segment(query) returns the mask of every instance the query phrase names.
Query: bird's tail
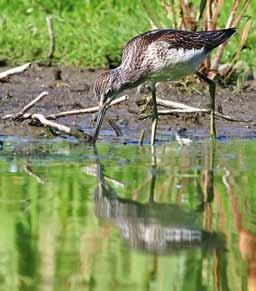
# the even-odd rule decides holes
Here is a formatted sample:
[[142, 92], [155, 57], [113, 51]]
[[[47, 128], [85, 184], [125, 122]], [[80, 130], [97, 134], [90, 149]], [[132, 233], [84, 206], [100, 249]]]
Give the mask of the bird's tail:
[[204, 40], [206, 44], [206, 48], [209, 50], [211, 50], [217, 47], [224, 42], [236, 32], [236, 28], [227, 28], [229, 29], [224, 29], [212, 31], [204, 31], [200, 33], [202, 33], [202, 37]]

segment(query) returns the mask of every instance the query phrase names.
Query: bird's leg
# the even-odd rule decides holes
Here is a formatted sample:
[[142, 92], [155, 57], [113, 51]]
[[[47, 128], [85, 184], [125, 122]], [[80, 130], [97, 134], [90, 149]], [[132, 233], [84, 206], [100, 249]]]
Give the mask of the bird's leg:
[[155, 144], [156, 130], [157, 130], [158, 116], [157, 104], [156, 97], [156, 88], [155, 83], [151, 83], [152, 97], [153, 108], [152, 123], [151, 143], [151, 145], [153, 145]]
[[210, 123], [210, 135], [212, 139], [214, 139], [216, 138], [216, 134], [215, 117], [215, 104], [216, 86], [216, 82], [211, 79], [210, 79], [205, 75], [200, 72], [196, 72], [196, 75], [201, 79], [206, 82], [209, 86], [209, 90], [211, 103], [210, 105], [211, 109]]

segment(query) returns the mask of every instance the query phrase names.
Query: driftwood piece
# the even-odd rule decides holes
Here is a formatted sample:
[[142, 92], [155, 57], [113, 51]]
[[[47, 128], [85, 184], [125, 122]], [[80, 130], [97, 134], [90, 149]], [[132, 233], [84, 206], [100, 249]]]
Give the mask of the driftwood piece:
[[[57, 118], [69, 116], [74, 115], [78, 115], [91, 113], [95, 113], [99, 110], [99, 106], [96, 106], [92, 107], [83, 109], [67, 111], [64, 112], [54, 113], [47, 116], [47, 119], [57, 119]], [[112, 101], [109, 106], [110, 107], [114, 105], [117, 105], [123, 102], [128, 100], [128, 96], [126, 95], [124, 96], [122, 96]]]
[[22, 73], [28, 69], [31, 65], [31, 63], [26, 63], [26, 64], [16, 67], [0, 73], [0, 80], [8, 77], [13, 75]]

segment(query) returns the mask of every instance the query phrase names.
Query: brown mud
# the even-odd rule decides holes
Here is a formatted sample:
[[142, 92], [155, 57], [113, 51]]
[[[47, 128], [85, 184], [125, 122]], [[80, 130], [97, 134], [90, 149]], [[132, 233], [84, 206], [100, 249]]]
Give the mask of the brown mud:
[[[43, 91], [48, 91], [50, 94], [32, 108], [30, 112], [41, 113], [45, 115], [62, 111], [85, 108], [98, 105], [92, 93], [93, 82], [101, 70], [84, 69], [72, 67], [49, 67], [35, 65], [20, 75], [11, 76], [8, 80], [0, 82], [0, 116], [17, 112]], [[116, 137], [115, 133], [108, 123], [104, 123], [101, 133], [101, 138], [108, 141], [137, 142], [139, 138], [141, 130], [145, 129], [147, 142], [150, 138], [151, 120], [138, 120], [137, 112], [140, 110], [135, 101], [146, 95], [150, 95], [150, 92], [137, 93], [136, 88], [123, 93], [130, 96], [129, 101], [114, 107], [108, 111], [107, 118], [113, 119], [122, 130], [122, 137]], [[224, 113], [236, 118], [256, 120], [256, 82], [245, 83], [245, 88], [241, 94], [236, 87], [225, 89], [217, 86], [216, 107]], [[160, 116], [157, 139], [161, 141], [172, 139], [175, 132], [180, 131], [183, 135], [195, 138], [204, 138], [209, 136], [209, 117], [201, 114], [178, 114], [174, 116]], [[209, 108], [209, 96], [206, 84], [189, 84], [185, 87], [181, 84], [162, 83], [158, 86], [157, 93], [159, 98], [175, 101], [202, 108]], [[251, 138], [256, 136], [256, 126], [254, 122], [248, 123], [241, 123], [217, 120], [217, 137], [222, 138]], [[45, 136], [45, 129], [38, 127], [32, 127], [26, 122], [21, 123], [8, 120], [0, 120], [0, 135], [30, 136], [34, 137]], [[78, 127], [88, 133], [92, 133], [92, 114], [60, 118], [57, 122], [73, 127]], [[0, 71], [4, 71], [8, 68], [2, 67]]]

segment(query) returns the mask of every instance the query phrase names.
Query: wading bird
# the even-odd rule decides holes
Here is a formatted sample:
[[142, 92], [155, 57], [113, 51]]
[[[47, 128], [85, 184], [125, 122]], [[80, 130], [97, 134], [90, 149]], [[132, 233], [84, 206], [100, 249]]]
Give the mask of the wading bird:
[[[135, 87], [146, 81], [150, 84], [152, 95], [153, 110], [152, 117], [152, 123], [151, 144], [155, 144], [155, 140], [158, 118], [157, 104], [156, 97], [156, 82], [177, 80], [185, 76], [196, 72], [197, 68], [212, 50], [227, 40], [237, 30], [234, 28], [220, 30], [195, 32], [167, 29], [159, 29], [143, 33], [127, 42], [123, 50], [121, 66], [103, 73], [95, 81], [94, 89], [95, 95], [98, 99], [100, 108], [98, 114], [93, 140], [94, 144], [97, 140], [100, 129], [107, 109], [112, 100], [116, 98], [119, 93], [126, 89]], [[211, 80], [202, 74], [198, 72], [199, 77], [209, 84], [211, 103], [211, 136], [215, 137], [215, 123], [214, 119], [215, 101], [215, 82]]]

